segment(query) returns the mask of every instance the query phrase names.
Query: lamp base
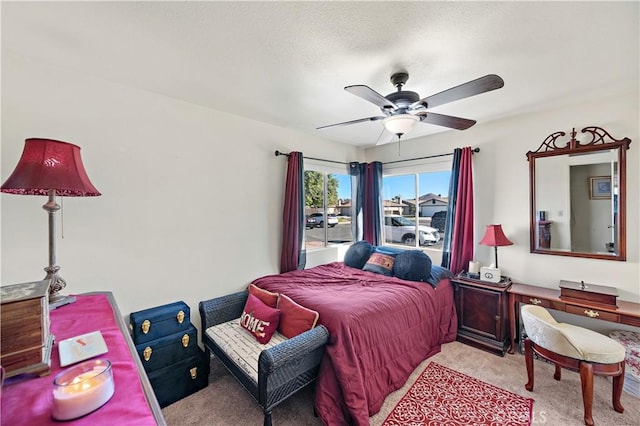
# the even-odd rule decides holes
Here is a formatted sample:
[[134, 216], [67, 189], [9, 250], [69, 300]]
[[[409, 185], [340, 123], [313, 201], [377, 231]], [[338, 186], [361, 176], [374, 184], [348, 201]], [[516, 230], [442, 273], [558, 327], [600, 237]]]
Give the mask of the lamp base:
[[51, 295], [49, 299], [49, 311], [54, 310], [59, 307], [62, 306], [73, 303], [77, 300], [75, 296], [66, 296], [58, 294], [54, 295]]

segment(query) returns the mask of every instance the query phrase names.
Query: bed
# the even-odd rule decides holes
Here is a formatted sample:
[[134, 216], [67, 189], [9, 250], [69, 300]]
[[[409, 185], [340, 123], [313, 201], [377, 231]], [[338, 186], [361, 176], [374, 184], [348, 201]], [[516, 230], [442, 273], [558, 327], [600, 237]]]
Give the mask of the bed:
[[448, 277], [442, 278], [434, 286], [424, 282], [408, 281], [346, 266], [340, 261], [307, 269], [267, 276], [255, 280], [253, 284], [270, 291], [285, 294], [298, 303], [319, 312], [319, 322], [329, 330], [329, 338], [320, 367], [315, 394], [315, 409], [326, 425], [368, 425], [370, 416], [378, 412], [388, 394], [404, 385], [409, 376], [419, 363], [440, 351], [441, 344], [455, 340], [457, 325], [453, 287]]

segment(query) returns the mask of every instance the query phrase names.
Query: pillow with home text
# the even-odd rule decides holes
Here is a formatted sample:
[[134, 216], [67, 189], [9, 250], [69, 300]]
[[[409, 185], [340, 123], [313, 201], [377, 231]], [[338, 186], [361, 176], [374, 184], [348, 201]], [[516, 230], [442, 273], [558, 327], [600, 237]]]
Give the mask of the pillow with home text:
[[240, 317], [240, 325], [254, 336], [259, 343], [264, 344], [268, 343], [278, 326], [280, 317], [280, 310], [268, 306], [255, 296], [249, 293], [242, 313]]

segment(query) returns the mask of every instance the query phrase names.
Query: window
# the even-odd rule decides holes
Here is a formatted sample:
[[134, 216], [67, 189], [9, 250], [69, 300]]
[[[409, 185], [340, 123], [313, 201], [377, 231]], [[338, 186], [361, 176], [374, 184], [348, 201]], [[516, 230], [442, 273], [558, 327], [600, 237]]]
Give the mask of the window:
[[400, 167], [384, 171], [383, 181], [384, 227], [383, 232], [385, 244], [395, 244], [420, 248], [428, 248], [441, 251], [444, 237], [444, 220], [448, 206], [448, 192], [451, 173], [451, 162], [439, 162], [422, 166]]
[[304, 186], [305, 192], [305, 214], [306, 218], [305, 235], [305, 249], [310, 250], [325, 247], [329, 245], [354, 242], [351, 227], [351, 178], [346, 172], [346, 168], [338, 169], [305, 162]]

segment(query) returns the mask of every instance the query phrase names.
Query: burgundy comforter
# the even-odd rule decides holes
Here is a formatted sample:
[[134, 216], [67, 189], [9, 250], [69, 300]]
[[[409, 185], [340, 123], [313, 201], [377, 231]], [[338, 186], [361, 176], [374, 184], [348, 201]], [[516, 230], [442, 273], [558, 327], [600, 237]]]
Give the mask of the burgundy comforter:
[[368, 425], [370, 416], [378, 412], [388, 394], [404, 385], [410, 374], [420, 362], [439, 352], [442, 343], [453, 341], [456, 337], [457, 321], [452, 284], [449, 279], [442, 279], [435, 289], [428, 283], [407, 281], [349, 267], [339, 261], [309, 269], [262, 277], [254, 281], [257, 286], [275, 292], [286, 294], [300, 304], [319, 312], [319, 322], [328, 328], [330, 336], [316, 385], [315, 406], [320, 417], [326, 425]]

